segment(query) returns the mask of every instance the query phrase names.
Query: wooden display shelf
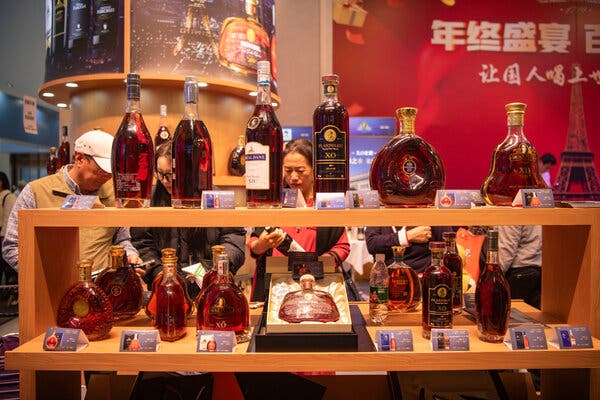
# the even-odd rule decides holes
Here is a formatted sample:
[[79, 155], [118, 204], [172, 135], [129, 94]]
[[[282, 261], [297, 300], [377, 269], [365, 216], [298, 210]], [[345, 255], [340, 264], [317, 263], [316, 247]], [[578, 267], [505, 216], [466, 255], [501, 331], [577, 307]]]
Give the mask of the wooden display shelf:
[[[21, 347], [6, 356], [7, 368], [21, 368], [21, 398], [30, 399], [42, 394], [44, 371], [97, 369], [141, 370], [277, 371], [350, 370], [354, 371], [409, 370], [439, 370], [543, 368], [542, 389], [545, 398], [585, 398], [600, 398], [600, 343], [594, 339], [595, 350], [560, 351], [552, 348], [546, 351], [511, 352], [505, 346], [481, 343], [476, 337], [473, 323], [469, 323], [472, 347], [470, 352], [440, 354], [429, 351], [426, 342], [420, 338], [420, 327], [414, 326], [415, 352], [398, 354], [380, 353], [267, 353], [194, 354], [193, 331], [182, 341], [163, 345], [159, 352], [150, 354], [121, 354], [107, 341], [92, 343], [89, 348], [77, 353], [50, 353], [41, 351], [41, 336], [48, 326], [56, 325], [55, 317], [60, 297], [77, 278], [76, 263], [78, 256], [78, 227], [85, 226], [255, 226], [275, 225], [298, 226], [475, 225], [543, 225], [542, 307], [544, 319], [574, 325], [588, 325], [594, 337], [600, 337], [600, 209], [522, 209], [486, 207], [469, 210], [397, 209], [316, 210], [308, 209], [254, 210], [243, 208], [232, 210], [178, 210], [167, 208], [133, 209], [106, 209], [83, 211], [49, 209], [19, 210], [19, 288], [22, 295], [19, 302]], [[557, 379], [568, 373], [569, 379]], [[544, 378], [554, 375], [552, 382]]]

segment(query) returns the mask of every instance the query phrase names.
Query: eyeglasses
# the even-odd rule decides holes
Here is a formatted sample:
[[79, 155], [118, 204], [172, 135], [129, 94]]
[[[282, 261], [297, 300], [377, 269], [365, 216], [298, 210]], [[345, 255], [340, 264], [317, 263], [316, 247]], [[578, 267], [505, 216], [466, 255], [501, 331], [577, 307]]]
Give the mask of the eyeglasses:
[[85, 155], [86, 160], [92, 164], [93, 165], [93, 169], [91, 169], [92, 174], [96, 175], [97, 176], [109, 176], [113, 175], [109, 173], [100, 168], [92, 156], [88, 155]]
[[168, 182], [171, 180], [172, 174], [171, 172], [164, 172], [157, 170], [157, 176], [159, 180], [165, 180]]

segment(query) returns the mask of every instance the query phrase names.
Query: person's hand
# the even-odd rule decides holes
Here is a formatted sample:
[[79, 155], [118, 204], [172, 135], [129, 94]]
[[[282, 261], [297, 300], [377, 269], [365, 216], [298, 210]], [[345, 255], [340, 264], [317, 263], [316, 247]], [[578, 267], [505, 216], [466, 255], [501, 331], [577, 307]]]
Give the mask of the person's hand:
[[138, 276], [143, 277], [146, 273], [145, 269], [139, 268], [135, 268], [135, 265], [139, 264], [143, 262], [141, 258], [136, 254], [128, 254], [127, 259], [129, 264], [134, 266], [135, 272], [136, 272]]
[[271, 232], [272, 233], [267, 233], [267, 231], [263, 231], [256, 241], [254, 241], [251, 249], [254, 254], [262, 254], [272, 248], [275, 248], [281, 244], [285, 238], [285, 233], [280, 229], [278, 228]]
[[418, 226], [406, 231], [407, 239], [411, 243], [426, 243], [430, 240], [432, 236], [431, 227], [429, 226]]

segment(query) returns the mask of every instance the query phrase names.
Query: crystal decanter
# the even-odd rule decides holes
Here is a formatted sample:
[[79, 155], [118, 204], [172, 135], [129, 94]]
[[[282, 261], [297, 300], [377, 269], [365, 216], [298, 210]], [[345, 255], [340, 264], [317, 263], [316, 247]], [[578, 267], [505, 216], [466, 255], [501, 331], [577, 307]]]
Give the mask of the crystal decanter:
[[454, 315], [462, 312], [462, 283], [463, 265], [461, 257], [459, 256], [456, 244], [456, 232], [443, 232], [442, 234], [445, 245], [445, 251], [443, 257], [443, 263], [452, 274], [452, 287], [453, 293], [452, 306]]
[[403, 261], [405, 248], [402, 246], [392, 246], [394, 258], [394, 262], [387, 267], [389, 276], [388, 303], [388, 307], [389, 311], [404, 311], [409, 312], [417, 309], [421, 301], [421, 285], [416, 271], [409, 266]]
[[524, 135], [524, 116], [526, 105], [522, 103], [510, 103], [506, 105], [508, 132], [506, 137], [495, 149], [492, 156], [492, 161], [489, 173], [482, 186], [481, 190], [482, 196], [487, 204], [499, 206], [511, 206], [514, 198], [520, 189], [528, 188], [537, 189], [548, 188], [539, 172], [537, 151]]
[[306, 321], [315, 322], [336, 322], [340, 317], [339, 311], [331, 294], [321, 290], [314, 289], [315, 279], [313, 275], [309, 274], [305, 274], [300, 277], [300, 290], [290, 292], [285, 295], [281, 303], [278, 316], [282, 320], [291, 323], [298, 323]]
[[431, 252], [431, 265], [424, 271], [422, 279], [423, 300], [422, 303], [422, 318], [423, 336], [426, 340], [430, 338], [432, 328], [451, 329], [453, 321], [452, 298], [452, 274], [443, 264], [443, 255], [445, 248], [445, 242], [429, 242], [429, 248]]
[[110, 301], [102, 289], [91, 281], [91, 277], [92, 265], [92, 261], [88, 259], [79, 260], [78, 266], [79, 276], [79, 282], [73, 285], [62, 298], [59, 304], [57, 316], [57, 326], [65, 328], [81, 329], [91, 341], [103, 339], [107, 337], [113, 325], [112, 308]]
[[175, 341], [186, 335], [186, 301], [184, 288], [179, 282], [177, 278], [177, 257], [172, 254], [162, 258], [163, 269], [161, 282], [156, 289], [156, 313], [154, 325], [159, 332], [160, 338], [165, 341]]
[[443, 163], [436, 150], [422, 138], [415, 134], [415, 120], [417, 112], [416, 108], [406, 107], [396, 110], [400, 125], [399, 133], [380, 149], [374, 158], [370, 168], [370, 185], [372, 189], [378, 191], [380, 202], [388, 207], [424, 207], [432, 205], [435, 201], [436, 191], [445, 188], [445, 172]]

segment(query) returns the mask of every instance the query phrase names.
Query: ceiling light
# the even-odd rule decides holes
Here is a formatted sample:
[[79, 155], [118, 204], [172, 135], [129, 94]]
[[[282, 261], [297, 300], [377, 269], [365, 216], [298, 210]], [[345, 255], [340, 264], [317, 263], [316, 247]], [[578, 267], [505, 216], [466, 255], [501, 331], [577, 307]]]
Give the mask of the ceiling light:
[[69, 106], [65, 103], [58, 103], [56, 106], [60, 108], [66, 108]]
[[208, 83], [207, 82], [203, 82], [201, 81], [197, 83], [197, 86], [203, 88], [207, 87], [208, 85]]
[[253, 97], [256, 97], [258, 93], [255, 91], [251, 91], [250, 93], [249, 91], [249, 95]]
[[71, 88], [75, 88], [78, 87], [78, 84], [73, 82], [69, 82], [64, 85]]
[[46, 92], [42, 93], [42, 96], [45, 97], [50, 98], [55, 96], [54, 93], [49, 92]]

